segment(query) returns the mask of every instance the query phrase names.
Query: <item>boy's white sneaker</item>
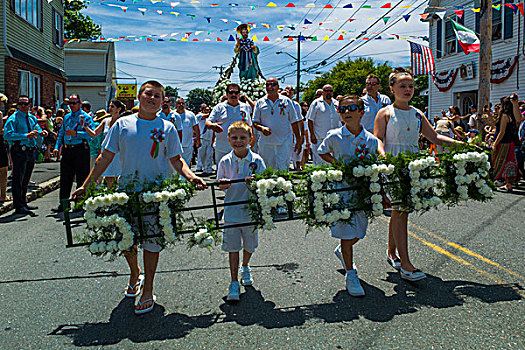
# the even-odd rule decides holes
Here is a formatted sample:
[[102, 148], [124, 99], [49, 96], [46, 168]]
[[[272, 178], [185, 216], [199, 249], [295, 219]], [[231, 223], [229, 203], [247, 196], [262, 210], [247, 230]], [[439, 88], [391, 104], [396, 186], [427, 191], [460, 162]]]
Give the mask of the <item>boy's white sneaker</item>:
[[346, 287], [349, 294], [356, 297], [364, 296], [365, 294], [364, 290], [361, 285], [355, 269], [353, 269], [346, 272]]
[[248, 266], [241, 266], [241, 284], [244, 286], [251, 286], [253, 283], [253, 279], [251, 275], [251, 268]]
[[227, 296], [227, 301], [239, 301], [240, 299], [240, 286], [238, 281], [234, 281], [236, 282], [231, 282], [229, 288], [229, 292]]

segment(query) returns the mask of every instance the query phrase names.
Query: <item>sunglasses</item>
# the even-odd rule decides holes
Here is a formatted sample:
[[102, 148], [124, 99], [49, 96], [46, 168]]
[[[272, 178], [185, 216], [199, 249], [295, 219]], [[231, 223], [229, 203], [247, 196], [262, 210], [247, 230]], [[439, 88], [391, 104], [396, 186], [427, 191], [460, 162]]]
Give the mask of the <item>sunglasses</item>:
[[273, 82], [270, 82], [266, 83], [266, 86], [278, 86], [278, 83]]
[[229, 94], [233, 94], [232, 95], [236, 94], [236, 95], [240, 94], [240, 91], [234, 90], [230, 90], [226, 92]]
[[31, 103], [27, 102], [18, 102], [18, 105], [23, 106], [27, 106]]
[[322, 91], [327, 92], [333, 92], [333, 90], [331, 89], [325, 89]]
[[80, 101], [76, 101], [74, 102], [70, 101], [69, 100], [68, 105], [75, 105], [80, 103]]
[[344, 106], [339, 106], [338, 108], [338, 112], [340, 113], [353, 112], [359, 110], [359, 106], [355, 104], [352, 104]]
[[370, 83], [366, 83], [367, 86], [375, 86], [380, 85], [378, 83], [372, 82]]

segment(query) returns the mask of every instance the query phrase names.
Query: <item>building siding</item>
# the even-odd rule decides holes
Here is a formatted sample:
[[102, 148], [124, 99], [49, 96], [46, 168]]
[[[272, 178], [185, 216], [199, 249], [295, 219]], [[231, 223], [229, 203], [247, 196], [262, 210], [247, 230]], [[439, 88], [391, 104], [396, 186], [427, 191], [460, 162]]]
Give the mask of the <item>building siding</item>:
[[64, 56], [62, 48], [56, 46], [53, 42], [53, 12], [53, 7], [59, 14], [63, 15], [63, 5], [61, 0], [55, 0], [50, 3], [45, 0], [42, 1], [42, 31], [15, 14], [8, 0], [7, 1], [6, 17], [7, 35], [7, 44], [20, 50], [29, 55], [61, 70], [64, 70], [63, 62]]
[[[465, 55], [460, 48], [461, 52], [440, 58], [436, 58], [436, 71], [439, 72], [454, 68], [458, 68], [462, 65], [472, 62], [474, 63], [474, 79], [463, 79], [458, 75], [451, 89], [446, 92], [440, 92], [431, 80], [429, 83], [429, 115], [433, 117], [441, 115], [441, 110], [446, 109], [451, 105], [458, 105], [456, 97], [459, 93], [469, 91], [478, 90], [479, 67], [478, 63], [479, 57], [477, 53]], [[513, 16], [513, 37], [506, 40], [500, 40], [493, 42], [492, 51], [492, 62], [517, 55], [518, 35], [519, 20], [521, 21], [520, 46], [521, 55], [524, 35], [524, 25], [523, 18], [519, 12]], [[491, 84], [491, 101], [493, 104], [498, 102], [500, 97], [516, 92], [521, 93], [521, 97], [525, 97], [523, 93], [525, 85], [525, 74], [519, 73], [515, 69], [511, 76], [507, 80], [500, 84]], [[437, 26], [436, 21], [431, 21], [429, 28], [430, 45], [435, 57], [437, 50]], [[475, 13], [469, 9], [464, 11], [465, 27], [475, 30]], [[449, 7], [460, 5], [469, 5], [473, 3], [470, 1], [459, 3], [456, 1], [438, 1], [436, 6]], [[519, 60], [520, 71], [524, 70], [525, 56], [522, 55]], [[453, 10], [448, 10], [447, 15], [453, 14]], [[517, 89], [517, 78], [519, 82], [520, 89]]]

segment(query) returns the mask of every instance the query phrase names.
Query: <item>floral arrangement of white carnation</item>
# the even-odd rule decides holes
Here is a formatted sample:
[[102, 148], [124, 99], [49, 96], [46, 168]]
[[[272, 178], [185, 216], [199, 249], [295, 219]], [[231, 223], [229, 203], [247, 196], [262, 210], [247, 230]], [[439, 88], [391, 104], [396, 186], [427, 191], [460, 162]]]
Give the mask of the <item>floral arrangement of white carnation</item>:
[[[488, 155], [484, 153], [472, 152], [453, 155], [456, 172], [455, 180], [457, 184], [457, 192], [460, 200], [467, 200], [469, 197], [469, 191], [476, 191], [480, 196], [487, 197], [491, 197], [493, 194], [492, 190], [488, 182], [488, 177], [491, 166], [488, 160]], [[468, 174], [466, 169], [468, 165], [477, 170]]]
[[262, 229], [267, 230], [273, 229], [275, 226], [273, 220], [272, 211], [280, 207], [284, 207], [287, 202], [292, 202], [297, 198], [293, 190], [293, 183], [280, 176], [276, 178], [270, 178], [253, 181], [251, 187], [256, 195], [258, 207], [254, 213], [252, 209], [252, 216], [259, 217], [262, 224]]

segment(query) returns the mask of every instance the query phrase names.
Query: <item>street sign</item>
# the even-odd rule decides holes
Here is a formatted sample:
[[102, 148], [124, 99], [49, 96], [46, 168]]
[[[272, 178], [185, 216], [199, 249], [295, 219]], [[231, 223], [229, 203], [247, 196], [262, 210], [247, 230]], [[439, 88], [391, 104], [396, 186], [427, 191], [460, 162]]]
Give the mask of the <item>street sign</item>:
[[119, 99], [135, 99], [137, 95], [137, 85], [135, 84], [117, 84], [117, 93], [116, 98]]

